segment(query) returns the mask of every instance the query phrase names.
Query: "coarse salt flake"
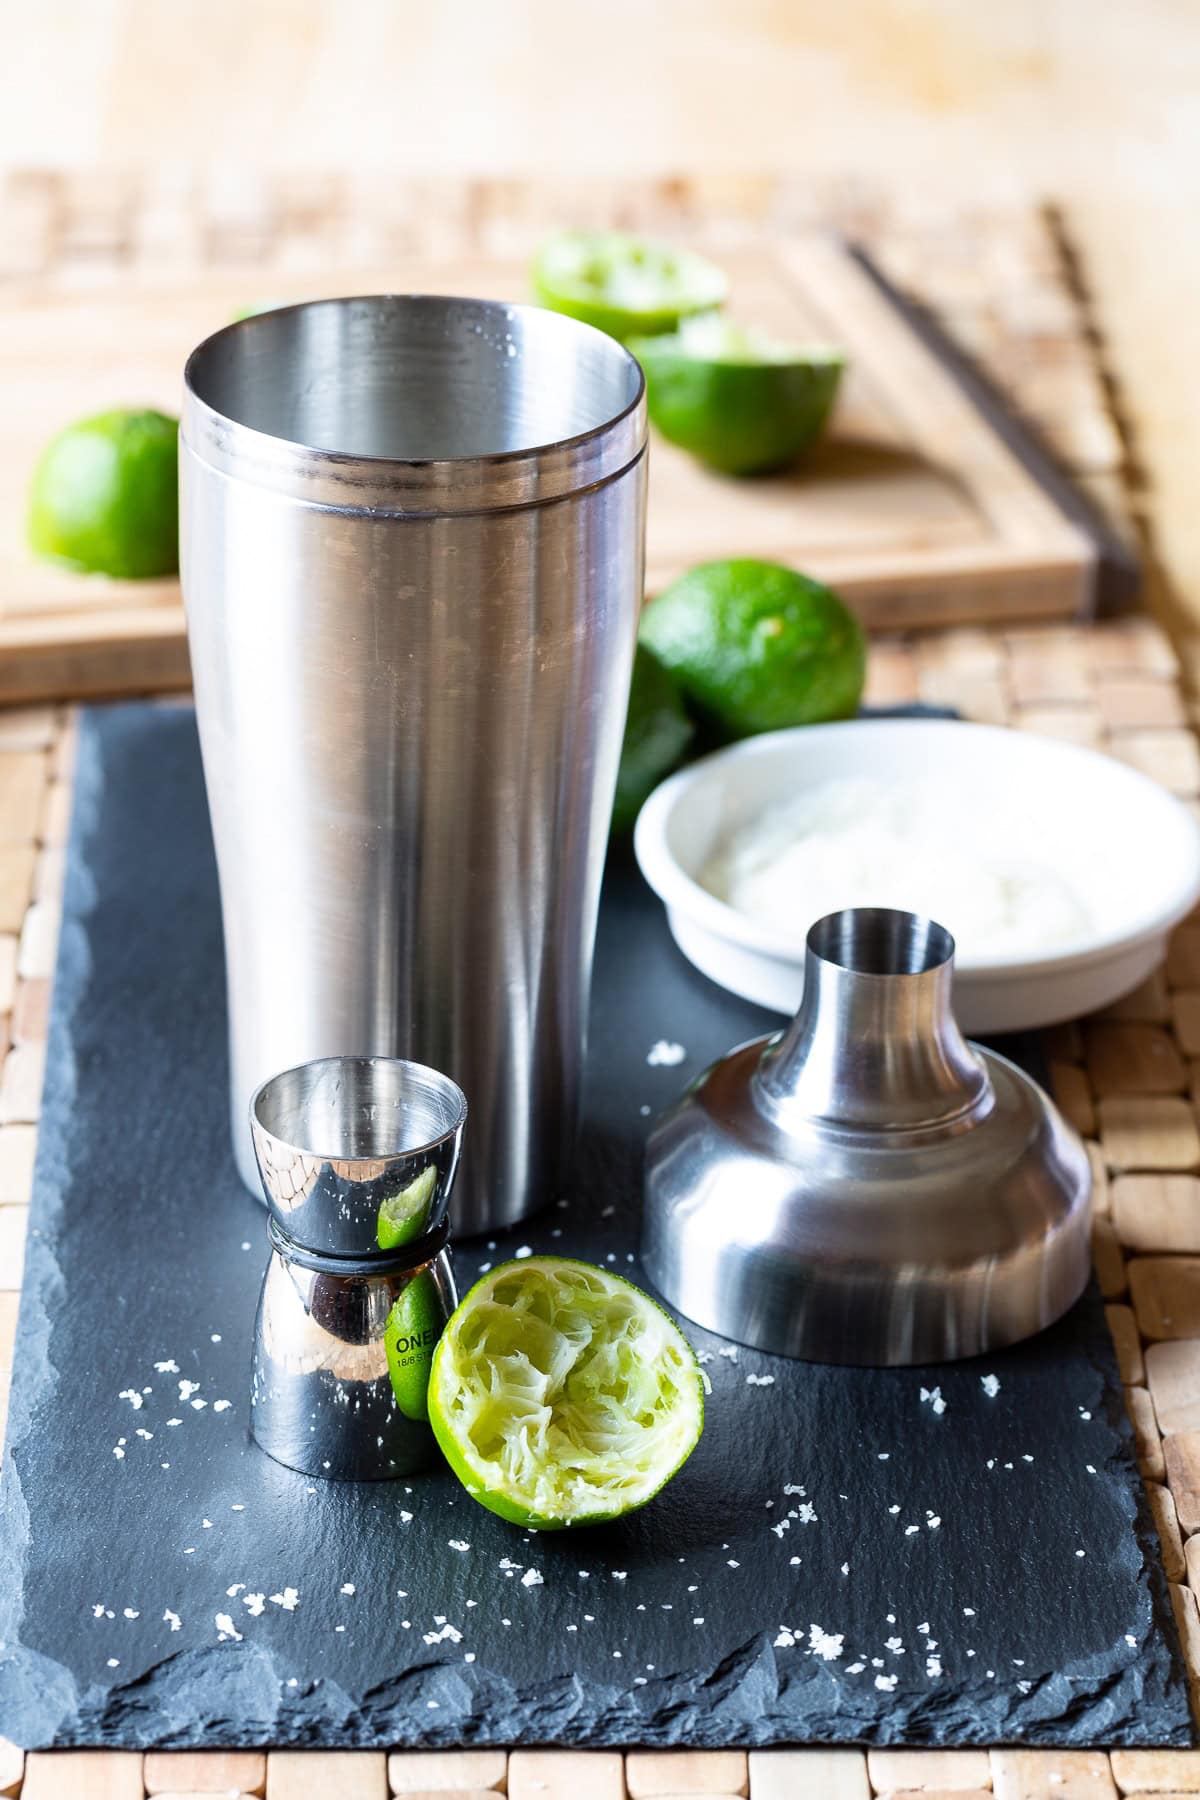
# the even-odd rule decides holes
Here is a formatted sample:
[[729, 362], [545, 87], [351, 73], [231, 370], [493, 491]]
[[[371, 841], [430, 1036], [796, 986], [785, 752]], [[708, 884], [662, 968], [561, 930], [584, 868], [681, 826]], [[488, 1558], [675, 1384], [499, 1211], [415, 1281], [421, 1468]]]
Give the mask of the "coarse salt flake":
[[844, 1634], [827, 1632], [814, 1622], [809, 1628], [809, 1648], [811, 1653], [827, 1661], [839, 1659], [843, 1653]]

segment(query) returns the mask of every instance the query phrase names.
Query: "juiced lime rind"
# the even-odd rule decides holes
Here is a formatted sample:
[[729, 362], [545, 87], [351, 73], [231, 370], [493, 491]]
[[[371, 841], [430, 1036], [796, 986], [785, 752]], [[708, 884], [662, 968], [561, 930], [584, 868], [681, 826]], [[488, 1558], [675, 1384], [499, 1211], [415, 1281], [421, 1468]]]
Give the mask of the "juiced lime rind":
[[401, 1246], [420, 1236], [426, 1228], [430, 1203], [436, 1188], [438, 1176], [436, 1165], [430, 1164], [402, 1190], [386, 1199], [378, 1208], [376, 1236], [378, 1248], [386, 1250]]
[[684, 317], [720, 308], [728, 294], [728, 282], [722, 270], [705, 258], [669, 243], [614, 231], [560, 233], [543, 243], [530, 272], [535, 296], [542, 305], [589, 323], [623, 341], [630, 336], [672, 332]]
[[44, 449], [34, 473], [28, 521], [29, 543], [35, 553], [82, 572], [103, 574], [116, 579], [143, 579], [178, 573], [178, 420], [154, 410], [116, 410], [81, 419], [57, 434]]
[[647, 1503], [675, 1475], [697, 1444], [703, 1427], [703, 1378], [694, 1353], [677, 1325], [655, 1301], [622, 1277], [573, 1259], [545, 1256], [504, 1263], [481, 1279], [461, 1301], [435, 1350], [429, 1385], [429, 1417], [435, 1436], [451, 1467], [472, 1497], [495, 1514], [525, 1528], [552, 1530], [610, 1521]]
[[685, 320], [674, 335], [631, 339], [628, 347], [641, 360], [646, 377], [648, 414], [662, 435], [720, 472], [733, 475], [766, 474], [789, 465], [822, 434], [833, 410], [844, 369], [844, 357], [831, 347], [785, 345], [717, 318]]

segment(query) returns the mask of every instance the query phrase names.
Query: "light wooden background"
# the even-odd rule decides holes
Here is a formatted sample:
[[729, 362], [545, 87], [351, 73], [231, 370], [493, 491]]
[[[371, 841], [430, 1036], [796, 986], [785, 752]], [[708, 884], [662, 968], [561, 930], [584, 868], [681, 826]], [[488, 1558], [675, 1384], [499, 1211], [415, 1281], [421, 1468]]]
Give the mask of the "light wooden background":
[[619, 175], [786, 171], [799, 182], [835, 174], [887, 181], [936, 207], [941, 196], [1055, 195], [1069, 202], [1126, 405], [1138, 428], [1159, 542], [1182, 609], [1200, 638], [1200, 404], [1200, 5], [1197, 0], [744, 0], [410, 0], [38, 0], [0, 0], [0, 167], [200, 164], [236, 186], [259, 171], [352, 170], [407, 178], [437, 174]]

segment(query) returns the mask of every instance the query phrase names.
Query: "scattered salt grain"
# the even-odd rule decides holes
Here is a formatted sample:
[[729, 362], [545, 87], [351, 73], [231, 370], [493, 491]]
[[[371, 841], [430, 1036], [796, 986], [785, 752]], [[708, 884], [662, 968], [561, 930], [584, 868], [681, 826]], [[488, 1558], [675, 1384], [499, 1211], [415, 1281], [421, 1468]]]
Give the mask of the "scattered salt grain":
[[164, 1612], [163, 1617], [163, 1621], [169, 1624], [171, 1632], [178, 1632], [181, 1628], [181, 1620], [178, 1614], [168, 1608]]
[[646, 1056], [647, 1065], [653, 1067], [676, 1067], [685, 1060], [687, 1055], [685, 1047], [675, 1042], [659, 1039], [651, 1046]]
[[441, 1642], [448, 1641], [456, 1644], [462, 1641], [462, 1633], [450, 1623], [441, 1620], [439, 1631], [423, 1633], [424, 1642], [431, 1646]]
[[940, 1386], [929, 1389], [922, 1387], [920, 1391], [920, 1402], [929, 1404], [932, 1411], [936, 1416], [942, 1415], [946, 1410], [947, 1403], [941, 1393]]
[[134, 1410], [140, 1409], [144, 1403], [142, 1394], [137, 1390], [130, 1388], [119, 1391], [118, 1398], [127, 1399]]
[[526, 1570], [521, 1579], [521, 1584], [528, 1587], [544, 1584], [544, 1579], [541, 1573], [533, 1567]]
[[995, 1374], [987, 1374], [980, 1377], [983, 1392], [988, 1398], [995, 1398], [999, 1392], [1001, 1384]]
[[229, 1613], [216, 1613], [215, 1618], [215, 1624], [221, 1641], [231, 1638], [235, 1641], [242, 1641], [242, 1634], [238, 1632]]
[[842, 1654], [845, 1634], [826, 1633], [819, 1625], [814, 1623], [809, 1626], [809, 1650], [815, 1655], [826, 1661], [839, 1659]]

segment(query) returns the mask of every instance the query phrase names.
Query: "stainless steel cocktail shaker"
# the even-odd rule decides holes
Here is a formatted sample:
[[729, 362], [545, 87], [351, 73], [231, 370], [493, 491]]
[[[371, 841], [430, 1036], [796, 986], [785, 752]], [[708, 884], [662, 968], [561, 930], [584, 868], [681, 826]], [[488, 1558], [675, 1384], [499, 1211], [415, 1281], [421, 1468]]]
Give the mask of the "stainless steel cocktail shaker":
[[891, 909], [857, 908], [826, 916], [808, 931], [802, 1004], [784, 1032], [739, 1046], [704, 1072], [657, 1123], [647, 1146], [643, 1259], [648, 1276], [673, 1305], [706, 1328], [774, 1353], [834, 1363], [900, 1366], [970, 1356], [1007, 1346], [1046, 1327], [1078, 1299], [1090, 1275], [1090, 1168], [1082, 1144], [1043, 1091], [1015, 1064], [962, 1038], [952, 1011], [953, 938], [936, 922]]
[[646, 430], [641, 369], [616, 341], [558, 314], [479, 301], [408, 296], [323, 301], [245, 319], [202, 343], [188, 362], [181, 438], [182, 568], [199, 728], [221, 882], [229, 1000], [233, 1123], [242, 1178], [256, 1186], [246, 1117], [251, 1092], [275, 1069], [349, 1052], [414, 1057], [449, 1072], [468, 1093], [474, 1124], [453, 1221], [465, 1233], [515, 1220], [554, 1193], [571, 1146], [577, 1110], [596, 910], [642, 589]]
[[412, 1473], [434, 1458], [435, 1448], [425, 1395], [432, 1353], [455, 1303], [446, 1218], [468, 1109], [461, 1089], [437, 1071], [409, 1061], [340, 1056], [289, 1069], [263, 1083], [251, 1103], [251, 1134], [268, 1208], [271, 1250], [256, 1320], [251, 1397], [251, 1433], [275, 1460], [306, 1473], [332, 1479], [381, 1479]]

